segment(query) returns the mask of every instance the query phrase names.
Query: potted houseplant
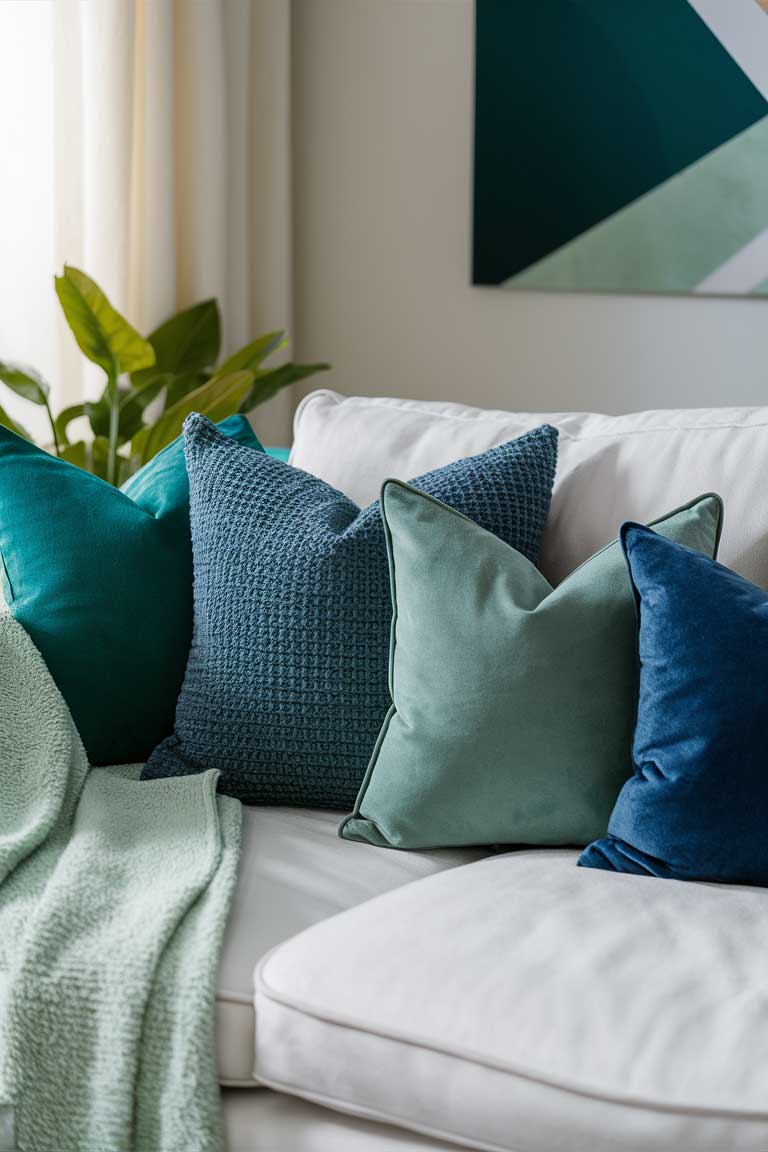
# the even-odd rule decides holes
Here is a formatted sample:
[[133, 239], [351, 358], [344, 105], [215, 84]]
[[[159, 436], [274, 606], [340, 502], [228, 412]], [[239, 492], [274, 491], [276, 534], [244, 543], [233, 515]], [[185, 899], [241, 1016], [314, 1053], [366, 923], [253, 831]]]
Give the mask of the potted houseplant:
[[[100, 398], [63, 408], [55, 417], [50, 406], [50, 385], [33, 368], [0, 360], [0, 381], [22, 398], [45, 409], [51, 428], [50, 452], [118, 486], [180, 434], [185, 417], [194, 410], [217, 422], [236, 412], [247, 413], [289, 385], [330, 367], [326, 364], [264, 366], [264, 361], [287, 344], [284, 332], [275, 330], [259, 337], [220, 362], [221, 325], [218, 302], [211, 298], [173, 315], [145, 338], [116, 310], [97, 284], [81, 270], [66, 265], [62, 275], [55, 278], [55, 287], [64, 315], [83, 354], [103, 370], [106, 382]], [[72, 440], [69, 425], [84, 416], [90, 424], [91, 437]], [[31, 435], [0, 406], [0, 423], [31, 441]]]

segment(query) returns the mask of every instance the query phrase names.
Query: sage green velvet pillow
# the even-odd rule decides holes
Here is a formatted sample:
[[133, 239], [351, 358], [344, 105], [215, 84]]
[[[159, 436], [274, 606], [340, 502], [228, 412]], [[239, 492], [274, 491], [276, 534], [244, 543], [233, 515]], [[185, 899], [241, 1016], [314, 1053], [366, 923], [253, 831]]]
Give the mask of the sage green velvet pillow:
[[[390, 657], [390, 689], [392, 701], [352, 814], [340, 826], [342, 838], [407, 849], [487, 844], [582, 845], [604, 835], [619, 790], [632, 771], [631, 746], [638, 691], [635, 604], [624, 558], [618, 540], [599, 552], [553, 589], [533, 564], [513, 548], [442, 503], [398, 481], [385, 482], [382, 498], [394, 607]], [[654, 523], [656, 532], [709, 556], [716, 555], [722, 516], [720, 497], [708, 494]]]

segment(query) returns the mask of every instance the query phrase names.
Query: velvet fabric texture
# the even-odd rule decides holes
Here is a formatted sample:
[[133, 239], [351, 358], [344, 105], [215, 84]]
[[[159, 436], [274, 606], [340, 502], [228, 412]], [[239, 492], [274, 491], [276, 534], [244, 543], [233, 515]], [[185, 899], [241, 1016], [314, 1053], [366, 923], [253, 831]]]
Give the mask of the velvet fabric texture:
[[[183, 677], [192, 629], [192, 564], [189, 521], [189, 491], [181, 438], [175, 440], [125, 483], [121, 491], [0, 427], [0, 566], [4, 596], [12, 612], [33, 639], [69, 707], [92, 765], [142, 761], [172, 728], [175, 702]], [[250, 450], [261, 447], [244, 416], [233, 416], [221, 423], [222, 434]]]
[[[194, 560], [195, 627], [187, 670], [177, 709], [174, 735], [160, 745], [144, 768], [147, 778], [217, 768], [221, 770], [220, 788], [246, 802], [349, 808], [354, 801], [388, 705], [387, 676], [391, 604], [385, 541], [378, 501], [362, 511], [342, 494], [315, 477], [265, 455], [251, 453], [224, 436], [203, 417], [190, 416], [185, 426]], [[415, 483], [464, 512], [535, 562], [547, 515], [556, 463], [557, 432], [545, 426], [509, 443], [426, 474]]]
[[717, 563], [635, 524], [626, 524], [620, 534], [637, 599], [639, 618], [640, 696], [633, 748], [634, 774], [623, 786], [610, 820], [608, 836], [590, 845], [578, 860], [581, 866], [685, 880], [700, 880], [768, 886], [768, 597], [764, 591]]
[[[637, 697], [634, 602], [619, 541], [603, 549], [553, 589], [525, 556], [443, 504], [401, 483], [388, 481], [382, 496], [395, 609], [390, 668], [392, 703], [353, 812], [339, 830], [343, 837], [385, 846], [414, 849], [480, 844], [583, 845], [604, 832], [619, 790], [631, 772], [631, 741]], [[658, 531], [712, 554], [719, 539], [721, 504], [717, 497], [707, 495], [658, 522]]]

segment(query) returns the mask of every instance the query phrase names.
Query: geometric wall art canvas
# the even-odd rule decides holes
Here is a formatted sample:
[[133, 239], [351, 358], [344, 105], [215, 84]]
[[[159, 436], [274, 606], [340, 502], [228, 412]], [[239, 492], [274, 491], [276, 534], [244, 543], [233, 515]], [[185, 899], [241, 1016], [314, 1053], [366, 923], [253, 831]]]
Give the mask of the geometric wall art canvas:
[[476, 0], [476, 32], [473, 283], [508, 288], [629, 293], [679, 293], [768, 295], [768, 0]]

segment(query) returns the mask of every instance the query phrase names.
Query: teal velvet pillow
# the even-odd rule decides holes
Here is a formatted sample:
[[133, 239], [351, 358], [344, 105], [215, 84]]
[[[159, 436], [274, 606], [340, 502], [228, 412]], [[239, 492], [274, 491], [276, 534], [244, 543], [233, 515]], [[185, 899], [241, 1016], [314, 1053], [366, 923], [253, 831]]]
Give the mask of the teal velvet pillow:
[[[391, 704], [353, 811], [339, 829], [343, 838], [408, 849], [487, 844], [583, 845], [605, 833], [617, 794], [632, 770], [631, 743], [638, 689], [633, 594], [618, 540], [595, 555], [554, 589], [527, 558], [455, 511], [401, 482], [387, 481], [382, 496], [394, 610], [390, 656]], [[716, 552], [721, 522], [721, 500], [710, 494], [656, 522], [656, 532], [710, 555]]]
[[265, 449], [267, 455], [286, 463], [289, 461], [291, 449], [287, 447], [278, 447], [269, 447]]
[[[189, 490], [181, 437], [169, 445], [118, 490], [0, 427], [0, 565], [5, 599], [42, 654], [69, 707], [92, 764], [144, 761], [156, 743], [172, 730], [176, 699], [183, 678], [192, 630], [192, 563], [189, 518]], [[221, 430], [241, 444], [261, 448], [244, 416], [234, 416], [220, 423]]]

